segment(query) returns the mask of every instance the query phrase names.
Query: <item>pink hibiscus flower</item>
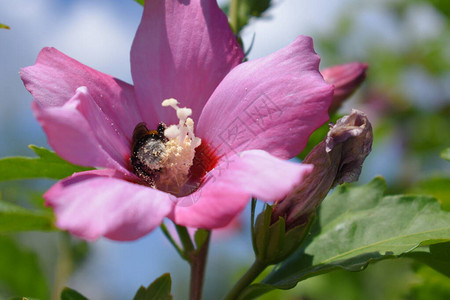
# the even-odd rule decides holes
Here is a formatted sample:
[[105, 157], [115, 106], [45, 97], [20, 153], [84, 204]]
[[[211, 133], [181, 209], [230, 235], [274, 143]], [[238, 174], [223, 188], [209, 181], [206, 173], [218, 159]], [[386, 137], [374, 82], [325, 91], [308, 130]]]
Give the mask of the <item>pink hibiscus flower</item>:
[[243, 63], [243, 53], [229, 27], [227, 19], [214, 0], [169, 1], [153, 0], [146, 2], [142, 19], [131, 48], [131, 69], [134, 86], [92, 69], [51, 48], [43, 48], [35, 64], [20, 71], [22, 80], [35, 99], [31, 108], [47, 135], [49, 143], [60, 156], [73, 163], [99, 168], [91, 171], [77, 173], [56, 183], [44, 196], [46, 204], [54, 208], [57, 226], [87, 240], [94, 240], [102, 236], [116, 240], [134, 240], [150, 232], [166, 217], [183, 226], [211, 229], [225, 226], [245, 207], [250, 197], [256, 197], [264, 201], [274, 201], [284, 197], [313, 167], [285, 161], [299, 153], [305, 145], [310, 134], [328, 119], [327, 111], [333, 94], [333, 87], [324, 81], [318, 70], [319, 58], [314, 51], [311, 37], [300, 37], [287, 47], [265, 58]]

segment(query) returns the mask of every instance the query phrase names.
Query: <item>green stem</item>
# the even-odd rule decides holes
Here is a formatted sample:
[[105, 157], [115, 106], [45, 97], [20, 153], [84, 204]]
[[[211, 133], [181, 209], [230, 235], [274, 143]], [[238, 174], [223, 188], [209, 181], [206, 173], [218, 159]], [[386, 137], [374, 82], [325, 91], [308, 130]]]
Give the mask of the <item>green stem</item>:
[[256, 242], [255, 227], [254, 220], [255, 222], [255, 218], [256, 200], [257, 202], [256, 198], [253, 197], [251, 201], [251, 214], [250, 218], [251, 224], [251, 232], [252, 244], [254, 251], [254, 253], [257, 253], [256, 246]]
[[191, 270], [190, 287], [190, 300], [201, 300], [202, 298], [203, 285], [204, 281], [206, 265], [207, 256], [208, 252], [211, 233], [209, 231], [208, 235], [204, 243], [200, 247], [200, 248], [193, 252], [190, 261]]
[[247, 270], [247, 271], [239, 280], [225, 297], [224, 300], [234, 300], [238, 299], [244, 289], [250, 285], [267, 266], [267, 265], [257, 259], [256, 259], [252, 266]]
[[70, 236], [64, 232], [58, 235], [58, 255], [55, 270], [55, 274], [53, 286], [51, 293], [51, 299], [54, 300], [60, 299], [60, 294], [66, 284], [71, 273], [73, 268], [72, 256], [70, 252]]
[[175, 241], [171, 235], [169, 231], [164, 223], [162, 223], [160, 227], [163, 233], [172, 245], [173, 245], [177, 252], [183, 259], [187, 259], [183, 251], [180, 247]]
[[238, 34], [239, 30], [239, 21], [238, 16], [239, 0], [231, 0], [229, 11], [229, 21], [233, 31], [236, 34]]

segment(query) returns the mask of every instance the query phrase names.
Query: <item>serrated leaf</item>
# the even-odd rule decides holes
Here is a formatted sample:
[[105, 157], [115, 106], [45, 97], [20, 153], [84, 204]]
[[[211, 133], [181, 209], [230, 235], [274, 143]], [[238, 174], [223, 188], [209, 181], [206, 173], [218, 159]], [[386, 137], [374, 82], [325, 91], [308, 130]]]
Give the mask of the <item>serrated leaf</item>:
[[10, 27], [4, 24], [0, 23], [0, 28], [5, 29], [10, 29]]
[[88, 300], [88, 298], [87, 298], [80, 293], [74, 290], [67, 287], [65, 287], [61, 293], [61, 300]]
[[448, 161], [450, 161], [450, 148], [447, 148], [443, 150], [440, 155], [442, 158]]
[[6, 236], [0, 236], [0, 286], [7, 289], [7, 291], [11, 296], [16, 295], [25, 295], [29, 299], [33, 298], [46, 299], [48, 296], [48, 291], [46, 279], [40, 267], [38, 256], [33, 252], [27, 249], [22, 248], [16, 241]]
[[75, 165], [74, 165], [64, 160], [53, 152], [42, 147], [38, 147], [30, 144], [30, 148], [40, 157], [33, 158], [29, 157], [7, 157], [0, 159], [0, 181], [20, 179], [41, 178], [61, 179], [70, 176], [74, 173], [92, 169]]
[[287, 260], [282, 263], [259, 284], [254, 285], [247, 289], [244, 299], [249, 299], [275, 288], [289, 289], [293, 287], [301, 280], [339, 269], [354, 271], [361, 271], [370, 263], [381, 260], [398, 257], [413, 250], [422, 245], [430, 245], [450, 240], [450, 213], [440, 210], [440, 206], [436, 199], [425, 196], [383, 196], [385, 188], [384, 180], [376, 177], [371, 183], [360, 187], [353, 187], [346, 185], [340, 187], [327, 197], [321, 207], [319, 221], [313, 230], [313, 236], [309, 244], [305, 246]]
[[133, 300], [172, 300], [171, 289], [171, 278], [169, 273], [165, 273], [157, 279], [146, 288], [141, 286], [134, 297]]
[[53, 230], [57, 229], [53, 225], [54, 220], [53, 216], [50, 212], [44, 211], [33, 211], [25, 209], [21, 207], [4, 201], [0, 201], [0, 233], [22, 231], [39, 230], [44, 231]]

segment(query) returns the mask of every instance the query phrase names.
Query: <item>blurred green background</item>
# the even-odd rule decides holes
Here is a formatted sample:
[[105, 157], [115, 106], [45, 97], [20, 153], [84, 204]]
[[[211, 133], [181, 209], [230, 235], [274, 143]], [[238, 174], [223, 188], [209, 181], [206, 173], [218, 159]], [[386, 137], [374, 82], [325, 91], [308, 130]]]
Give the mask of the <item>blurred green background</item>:
[[[298, 34], [313, 36], [316, 51], [322, 58], [321, 68], [353, 61], [366, 62], [370, 65], [366, 82], [340, 110], [340, 114], [348, 113], [353, 107], [366, 112], [374, 127], [374, 147], [363, 168], [360, 184], [368, 182], [376, 175], [385, 176], [390, 194], [420, 193], [436, 196], [445, 210], [450, 210], [450, 163], [441, 159], [440, 152], [450, 146], [450, 0], [316, 0], [277, 0], [263, 13], [256, 12], [240, 33], [244, 47], [250, 50], [248, 57], [252, 59], [267, 55], [289, 44]], [[32, 116], [30, 108], [31, 97], [23, 87], [18, 76], [19, 68], [33, 64], [40, 48], [44, 46], [54, 46], [85, 64], [130, 82], [128, 52], [143, 8], [133, 1], [73, 1], [63, 0], [41, 1], [18, 1], [0, 0], [0, 22], [10, 26], [11, 30], [0, 29], [0, 156], [31, 155], [28, 144], [47, 146], [44, 134]], [[65, 285], [75, 288], [91, 299], [130, 299], [140, 285], [146, 285], [161, 274], [168, 271], [173, 274], [175, 299], [187, 299], [188, 268], [158, 231], [133, 243], [118, 243], [102, 239], [89, 245], [63, 233], [51, 232], [25, 232], [0, 235], [0, 299], [8, 299], [13, 296], [27, 296], [45, 299], [56, 299], [60, 288]], [[292, 291], [275, 291], [262, 299], [370, 299], [450, 299], [450, 282], [447, 277], [423, 265], [406, 259], [382, 262], [369, 266], [364, 272], [354, 273], [340, 271], [303, 281]], [[231, 236], [218, 238], [213, 241], [206, 282], [205, 299], [219, 299], [251, 262], [252, 254], [247, 213], [243, 215], [240, 228]], [[54, 182], [49, 180], [0, 182], [0, 199], [31, 209], [42, 210], [42, 192]], [[227, 1], [219, 1], [226, 11]]]

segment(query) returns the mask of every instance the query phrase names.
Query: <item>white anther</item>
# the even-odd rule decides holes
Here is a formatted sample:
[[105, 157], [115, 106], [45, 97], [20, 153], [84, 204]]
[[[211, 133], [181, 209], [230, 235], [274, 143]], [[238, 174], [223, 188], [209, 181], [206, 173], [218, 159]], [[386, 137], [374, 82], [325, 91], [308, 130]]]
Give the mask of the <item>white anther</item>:
[[179, 108], [176, 110], [177, 116], [180, 120], [185, 121], [188, 117], [192, 115], [192, 110], [190, 108], [186, 108], [186, 107], [184, 108]]
[[185, 122], [187, 129], [187, 133], [189, 137], [192, 141], [192, 145], [194, 148], [198, 147], [201, 143], [201, 139], [195, 136], [194, 131], [194, 123], [192, 119], [191, 118], [187, 118]]
[[191, 118], [187, 118], [185, 122], [186, 125], [190, 131], [193, 131], [194, 122], [193, 121]]
[[162, 106], [165, 107], [170, 106], [174, 108], [175, 110], [178, 109], [178, 105], [179, 103], [176, 99], [172, 98], [168, 98], [170, 99], [167, 99], [162, 102]]
[[173, 139], [178, 137], [180, 133], [180, 131], [176, 125], [172, 125], [165, 129], [164, 134], [168, 139]]

